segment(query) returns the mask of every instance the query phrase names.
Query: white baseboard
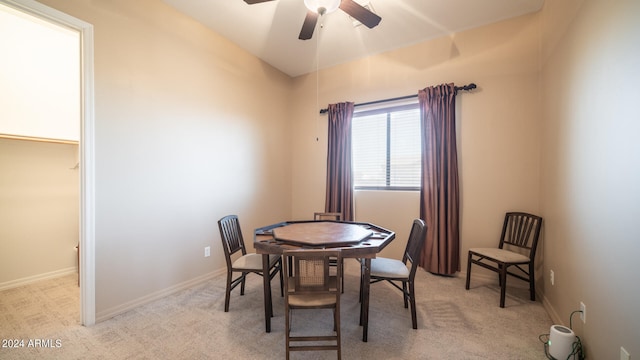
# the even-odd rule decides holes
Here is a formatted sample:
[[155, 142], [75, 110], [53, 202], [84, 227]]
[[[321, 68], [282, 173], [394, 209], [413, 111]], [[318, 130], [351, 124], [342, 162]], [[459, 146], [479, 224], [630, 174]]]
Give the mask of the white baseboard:
[[29, 284], [35, 282], [43, 280], [55, 278], [65, 276], [70, 274], [77, 273], [77, 269], [74, 265], [74, 267], [67, 268], [45, 273], [22, 278], [1, 283], [0, 284], [0, 291], [9, 289]]
[[219, 270], [205, 274], [162, 290], [155, 292], [122, 304], [96, 313], [96, 323], [104, 321], [138, 307], [152, 302], [172, 294], [201, 284], [222, 273], [226, 273], [226, 268], [224, 268]]
[[549, 315], [554, 325], [555, 324], [559, 324], [564, 325], [565, 323], [558, 314], [547, 298], [545, 296], [541, 296], [543, 305], [546, 311]]

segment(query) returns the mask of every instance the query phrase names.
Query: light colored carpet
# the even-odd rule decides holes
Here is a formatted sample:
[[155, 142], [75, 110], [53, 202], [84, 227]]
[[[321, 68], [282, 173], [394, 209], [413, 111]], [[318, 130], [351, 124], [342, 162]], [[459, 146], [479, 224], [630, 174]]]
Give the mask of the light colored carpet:
[[[238, 288], [232, 294], [230, 312], [223, 313], [225, 276], [219, 276], [199, 286], [185, 290], [90, 327], [79, 326], [79, 294], [75, 274], [0, 292], [0, 337], [6, 346], [8, 339], [23, 339], [25, 347], [17, 348], [0, 347], [0, 359], [281, 359], [285, 358], [283, 301], [279, 295], [278, 280], [273, 283], [274, 313], [271, 333], [265, 333], [262, 296], [262, 278], [250, 275], [245, 295], [240, 297]], [[552, 323], [540, 302], [529, 302], [527, 289], [515, 287], [508, 289], [505, 309], [499, 307], [499, 287], [472, 278], [471, 290], [465, 291], [463, 277], [440, 277], [418, 270], [416, 287], [419, 329], [411, 329], [410, 311], [404, 308], [401, 293], [386, 283], [372, 284], [368, 343], [361, 342], [362, 329], [358, 324], [359, 309], [358, 296], [359, 267], [355, 261], [346, 261], [345, 291], [341, 301], [342, 349], [344, 359], [547, 359], [538, 335], [547, 333]], [[331, 330], [331, 311], [314, 316], [312, 311], [294, 312], [294, 329], [303, 329], [313, 323], [318, 323]], [[334, 359], [336, 351], [292, 353], [292, 359]], [[28, 341], [37, 339], [49, 347], [28, 347]]]

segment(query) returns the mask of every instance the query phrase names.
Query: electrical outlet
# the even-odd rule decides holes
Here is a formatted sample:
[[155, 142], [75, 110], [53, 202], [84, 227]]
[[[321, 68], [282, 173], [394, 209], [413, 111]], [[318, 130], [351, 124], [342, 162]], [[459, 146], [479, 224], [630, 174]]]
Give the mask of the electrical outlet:
[[630, 354], [622, 347], [620, 347], [620, 360], [630, 360]]
[[580, 309], [581, 313], [580, 314], [580, 318], [584, 324], [585, 322], [586, 324], [586, 305], [582, 302], [580, 302]]
[[208, 246], [204, 248], [204, 255], [205, 257], [209, 257], [210, 255], [210, 246]]
[[554, 271], [552, 270], [550, 270], [550, 282], [553, 287], [554, 284]]

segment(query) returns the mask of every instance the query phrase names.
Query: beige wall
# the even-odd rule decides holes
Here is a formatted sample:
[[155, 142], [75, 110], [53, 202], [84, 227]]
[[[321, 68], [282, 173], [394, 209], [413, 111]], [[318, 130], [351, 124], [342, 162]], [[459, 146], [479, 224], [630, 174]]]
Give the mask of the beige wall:
[[[568, 325], [570, 312], [579, 309], [579, 302], [583, 301], [588, 309], [585, 325], [574, 315], [574, 328], [586, 346], [588, 359], [619, 359], [621, 345], [635, 358], [640, 356], [640, 290], [634, 266], [640, 249], [637, 225], [640, 208], [640, 162], [640, 111], [638, 107], [640, 70], [640, 2], [633, 0], [611, 1], [587, 1], [545, 2], [542, 27], [544, 49], [541, 75], [542, 117], [543, 121], [541, 187], [541, 207], [545, 220], [544, 259], [544, 283], [545, 303], [551, 306], [553, 316]], [[551, 286], [548, 280], [549, 269], [555, 272], [555, 285]]]
[[[94, 25], [95, 44], [96, 290], [96, 317], [98, 321], [162, 294], [166, 291], [205, 277], [225, 267], [216, 220], [231, 213], [239, 214], [244, 231], [249, 235], [253, 228], [287, 218], [290, 213], [290, 172], [288, 111], [291, 79], [158, 0], [75, 1], [47, 0], [41, 2]], [[204, 258], [204, 246], [212, 246], [212, 257]]]
[[76, 247], [79, 239], [79, 182], [78, 171], [75, 167], [78, 161], [78, 145], [4, 139], [0, 138], [0, 289], [19, 285], [31, 281], [76, 271], [77, 257]]
[[[319, 108], [335, 102], [346, 101], [362, 102], [413, 94], [427, 86], [450, 82], [462, 85], [474, 82], [479, 88], [471, 93], [460, 93], [457, 97], [457, 116], [461, 195], [461, 238], [463, 255], [470, 246], [496, 244], [505, 211], [513, 210], [538, 212], [539, 145], [538, 70], [539, 30], [537, 16], [527, 16], [445, 37], [320, 71], [318, 78], [318, 105], [316, 101], [316, 74], [296, 78], [294, 83], [293, 142], [293, 217], [304, 218], [324, 207], [327, 120], [325, 115], [318, 115]], [[418, 195], [371, 192], [361, 192], [356, 195], [356, 221], [377, 221], [397, 232], [398, 242], [384, 255], [400, 257], [413, 219], [419, 216]]]

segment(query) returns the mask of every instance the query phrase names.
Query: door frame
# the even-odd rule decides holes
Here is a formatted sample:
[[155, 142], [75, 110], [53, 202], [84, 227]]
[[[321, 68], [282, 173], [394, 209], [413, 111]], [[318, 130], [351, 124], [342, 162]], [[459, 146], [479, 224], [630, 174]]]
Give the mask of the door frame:
[[95, 150], [94, 127], [95, 120], [94, 83], [94, 44], [93, 25], [32, 0], [0, 0], [0, 3], [50, 22], [76, 30], [80, 33], [81, 99], [81, 120], [79, 148], [80, 156], [80, 211], [79, 228], [81, 246], [79, 247], [80, 257], [79, 269], [80, 273], [80, 319], [82, 324], [86, 326], [94, 325], [96, 320], [95, 295]]

